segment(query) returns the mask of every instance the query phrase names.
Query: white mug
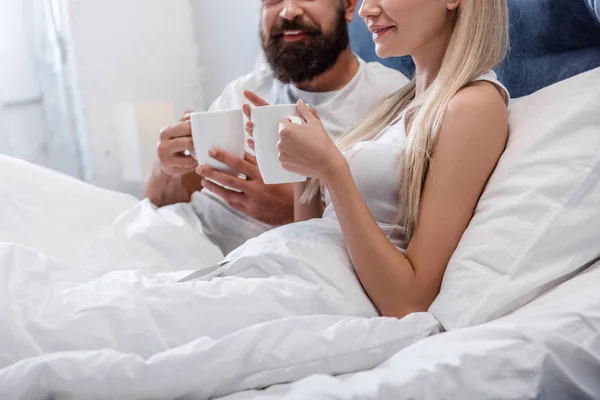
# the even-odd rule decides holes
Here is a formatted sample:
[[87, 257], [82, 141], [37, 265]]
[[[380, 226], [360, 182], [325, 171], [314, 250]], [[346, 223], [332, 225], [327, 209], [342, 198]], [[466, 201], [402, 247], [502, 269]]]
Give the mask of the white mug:
[[281, 120], [288, 118], [295, 123], [301, 124], [302, 121], [297, 112], [297, 106], [293, 104], [291, 105], [279, 105], [259, 107], [252, 109], [253, 134], [256, 156], [259, 169], [265, 184], [276, 184], [300, 182], [304, 182], [307, 178], [284, 169], [279, 160], [277, 146], [279, 139], [280, 124]]
[[212, 148], [223, 150], [243, 159], [245, 155], [245, 135], [243, 113], [239, 108], [234, 110], [199, 112], [190, 114], [192, 134], [195, 151], [195, 157], [200, 165], [207, 165], [219, 170], [230, 173], [238, 174], [226, 165], [215, 160], [208, 155], [208, 151]]

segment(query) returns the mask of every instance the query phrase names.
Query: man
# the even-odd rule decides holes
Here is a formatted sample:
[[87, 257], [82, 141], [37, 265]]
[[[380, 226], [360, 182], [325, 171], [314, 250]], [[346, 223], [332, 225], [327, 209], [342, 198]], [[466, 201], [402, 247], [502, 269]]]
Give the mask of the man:
[[[375, 102], [397, 90], [409, 81], [402, 74], [376, 63], [365, 63], [352, 53], [349, 43], [348, 24], [354, 17], [358, 0], [262, 0], [260, 36], [268, 65], [229, 84], [210, 109], [214, 110], [242, 108], [242, 104], [250, 102], [255, 106], [296, 103], [301, 98], [316, 110], [331, 136], [338, 136], [361, 121]], [[276, 226], [293, 222], [293, 190], [291, 185], [264, 185], [254, 157], [249, 154], [242, 160], [217, 149], [209, 155], [246, 176], [244, 180], [227, 175], [211, 173], [207, 178], [222, 185], [206, 180], [194, 171], [198, 166], [194, 159], [186, 155], [193, 146], [188, 114], [177, 123], [164, 129], [161, 133], [158, 149], [158, 159], [153, 172], [146, 181], [145, 194], [157, 207], [183, 202], [191, 202], [202, 223], [206, 236], [226, 254], [246, 241]], [[244, 108], [246, 116], [250, 116], [250, 108]]]

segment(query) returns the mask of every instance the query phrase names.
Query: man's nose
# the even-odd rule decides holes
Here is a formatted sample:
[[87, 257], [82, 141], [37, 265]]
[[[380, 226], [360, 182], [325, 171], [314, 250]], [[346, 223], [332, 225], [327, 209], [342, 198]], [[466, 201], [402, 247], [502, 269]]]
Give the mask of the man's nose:
[[284, 0], [283, 8], [279, 14], [282, 19], [288, 20], [292, 20], [297, 17], [302, 16], [304, 12], [300, 5], [300, 0]]

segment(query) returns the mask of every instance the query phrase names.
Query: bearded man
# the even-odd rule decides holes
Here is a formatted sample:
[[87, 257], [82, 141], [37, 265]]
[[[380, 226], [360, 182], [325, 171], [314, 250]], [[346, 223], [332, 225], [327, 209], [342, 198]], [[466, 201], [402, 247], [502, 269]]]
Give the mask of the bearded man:
[[[260, 37], [266, 60], [266, 66], [230, 83], [209, 110], [223, 110], [241, 108], [248, 102], [256, 106], [271, 104], [292, 104], [301, 99], [317, 111], [330, 135], [339, 136], [361, 122], [370, 107], [382, 98], [396, 91], [409, 81], [405, 76], [378, 63], [366, 63], [352, 52], [349, 41], [348, 25], [354, 17], [358, 0], [262, 0], [261, 9]], [[210, 181], [196, 173], [197, 163], [189, 154], [193, 146], [188, 112], [182, 119], [161, 131], [158, 149], [158, 158], [153, 171], [145, 182], [145, 194], [153, 204], [160, 207], [189, 201], [201, 222], [205, 235], [226, 254], [248, 240], [272, 228], [293, 222], [293, 185], [264, 185], [254, 157], [247, 153], [244, 160], [217, 149], [209, 155], [240, 173], [237, 184], [229, 179], [227, 186], [213, 176]], [[244, 107], [244, 114], [250, 115], [250, 107]]]

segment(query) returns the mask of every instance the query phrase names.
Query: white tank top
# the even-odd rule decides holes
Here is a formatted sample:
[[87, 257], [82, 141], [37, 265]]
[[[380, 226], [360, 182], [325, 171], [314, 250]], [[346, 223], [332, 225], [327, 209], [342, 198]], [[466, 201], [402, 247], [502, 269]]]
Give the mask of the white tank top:
[[[357, 143], [350, 150], [343, 152], [350, 166], [351, 171], [358, 188], [375, 220], [394, 245], [400, 249], [406, 249], [405, 232], [404, 228], [395, 224], [399, 214], [398, 207], [401, 175], [399, 174], [398, 159], [405, 142], [406, 136], [405, 124], [401, 117], [396, 122], [387, 127], [376, 139]], [[498, 81], [495, 72], [490, 71], [475, 79], [475, 81], [488, 81], [496, 85], [507, 105], [510, 97], [508, 90]], [[326, 190], [324, 194], [326, 207], [323, 218], [337, 219], [329, 194]]]

